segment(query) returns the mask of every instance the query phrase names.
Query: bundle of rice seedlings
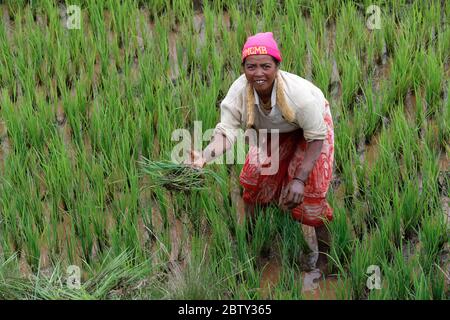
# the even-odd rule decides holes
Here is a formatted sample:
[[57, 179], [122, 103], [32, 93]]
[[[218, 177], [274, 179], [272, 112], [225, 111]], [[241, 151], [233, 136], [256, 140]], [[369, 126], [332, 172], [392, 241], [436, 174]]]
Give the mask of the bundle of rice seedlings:
[[150, 187], [160, 186], [172, 191], [185, 191], [204, 190], [209, 186], [205, 183], [208, 179], [212, 178], [219, 183], [223, 183], [223, 179], [218, 174], [211, 170], [202, 168], [202, 169], [189, 166], [185, 164], [177, 164], [167, 160], [157, 161], [153, 161], [143, 157], [143, 160], [138, 162], [141, 167], [141, 172], [144, 174], [149, 175], [152, 184]]

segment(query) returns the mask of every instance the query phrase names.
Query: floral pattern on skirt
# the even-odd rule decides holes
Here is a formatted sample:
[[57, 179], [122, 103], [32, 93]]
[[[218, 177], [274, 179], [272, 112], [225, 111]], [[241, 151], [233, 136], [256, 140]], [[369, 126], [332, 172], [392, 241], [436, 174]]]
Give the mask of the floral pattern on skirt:
[[[278, 203], [280, 196], [288, 184], [299, 171], [304, 158], [307, 145], [302, 129], [291, 132], [279, 134], [279, 162], [278, 171], [272, 175], [261, 174], [261, 170], [270, 163], [270, 151], [266, 160], [258, 161], [259, 149], [255, 146], [251, 146], [245, 160], [244, 166], [240, 174], [240, 183], [244, 188], [243, 199], [246, 203], [253, 204], [257, 203], [262, 205], [274, 202]], [[306, 225], [317, 227], [322, 225], [325, 219], [331, 222], [333, 211], [326, 200], [326, 196], [332, 177], [334, 153], [334, 136], [333, 123], [328, 102], [326, 102], [323, 116], [328, 129], [327, 137], [324, 141], [321, 152], [305, 184], [304, 198], [302, 203], [290, 211], [294, 219]], [[267, 143], [271, 147], [270, 136]]]

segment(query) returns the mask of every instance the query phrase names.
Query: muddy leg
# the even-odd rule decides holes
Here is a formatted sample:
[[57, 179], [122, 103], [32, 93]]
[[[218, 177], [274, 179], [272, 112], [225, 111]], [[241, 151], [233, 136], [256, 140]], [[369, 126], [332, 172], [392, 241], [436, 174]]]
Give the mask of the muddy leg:
[[307, 253], [302, 253], [300, 257], [300, 263], [304, 271], [311, 271], [316, 268], [316, 265], [318, 257], [318, 250], [317, 239], [316, 235], [315, 228], [307, 225], [305, 225], [299, 222], [303, 233], [303, 236], [308, 245], [310, 252], [306, 254]]
[[315, 230], [317, 238], [319, 255], [316, 266], [324, 275], [328, 275], [328, 258], [327, 254], [329, 254], [330, 250], [331, 236], [326, 226], [324, 225], [320, 227], [316, 227]]

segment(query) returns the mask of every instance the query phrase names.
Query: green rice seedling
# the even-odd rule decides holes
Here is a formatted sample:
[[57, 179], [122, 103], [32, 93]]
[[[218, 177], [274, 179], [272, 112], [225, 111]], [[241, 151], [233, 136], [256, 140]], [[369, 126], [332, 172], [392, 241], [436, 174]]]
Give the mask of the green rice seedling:
[[252, 243], [248, 241], [249, 237], [249, 231], [252, 227], [248, 218], [246, 217], [242, 223], [236, 225], [235, 237], [236, 237], [235, 241], [235, 245], [234, 254], [237, 260], [243, 265], [247, 262], [254, 259], [251, 248]]
[[344, 164], [349, 162], [352, 155], [356, 154], [355, 146], [352, 135], [352, 128], [350, 120], [350, 115], [348, 111], [344, 108], [341, 109], [340, 120], [336, 124], [335, 131], [341, 133], [335, 137], [335, 147], [336, 169], [338, 173], [343, 173], [344, 168]]
[[425, 97], [427, 104], [427, 114], [431, 116], [436, 116], [441, 112], [439, 112], [441, 100], [442, 84], [444, 80], [444, 69], [443, 60], [437, 56], [434, 50], [429, 49], [423, 56], [423, 63], [420, 67], [420, 71], [422, 74], [422, 79], [424, 80], [425, 88]]
[[351, 231], [352, 226], [350, 222], [348, 222], [346, 212], [344, 208], [338, 206], [334, 206], [333, 219], [333, 223], [329, 223], [328, 226], [332, 239], [331, 238], [330, 255], [330, 260], [336, 269], [337, 268], [342, 274], [344, 271], [344, 267], [350, 260], [352, 249], [353, 241], [352, 229]]
[[[150, 7], [140, 1], [115, 1], [80, 2], [83, 14], [82, 33], [61, 26], [60, 9], [55, 1], [43, 0], [38, 3], [8, 2], [0, 28], [0, 116], [7, 128], [7, 134], [1, 145], [0, 214], [0, 260], [20, 251], [35, 274], [28, 279], [20, 279], [18, 258], [4, 269], [0, 261], [0, 298], [73, 299], [162, 298], [177, 295], [177, 287], [185, 297], [247, 299], [261, 298], [261, 270], [255, 261], [255, 248], [276, 244], [280, 246], [283, 269], [278, 285], [272, 289], [271, 298], [301, 298], [295, 257], [305, 249], [298, 225], [276, 210], [268, 213], [271, 218], [259, 227], [256, 243], [247, 243], [245, 226], [236, 225], [235, 206], [227, 196], [230, 186], [204, 176], [202, 188], [187, 195], [155, 184], [148, 194], [160, 211], [163, 227], [156, 233], [155, 218], [140, 188], [147, 180], [136, 161], [142, 156], [153, 161], [167, 158], [172, 148], [171, 133], [176, 128], [190, 128], [195, 120], [202, 120], [205, 128], [212, 128], [218, 120], [219, 112], [212, 112], [240, 73], [239, 53], [247, 36], [256, 32], [273, 30], [283, 54], [282, 68], [312, 80], [327, 94], [330, 81], [332, 57], [336, 56], [344, 93], [333, 110], [336, 138], [336, 172], [345, 185], [345, 205], [331, 199], [336, 218], [329, 225], [333, 238], [330, 257], [341, 277], [337, 295], [342, 298], [397, 299], [441, 299], [446, 298], [444, 273], [437, 267], [447, 237], [437, 222], [442, 215], [441, 197], [446, 188], [440, 169], [444, 151], [448, 146], [448, 85], [444, 73], [449, 51], [449, 31], [444, 22], [448, 7], [437, 1], [427, 4], [402, 1], [392, 4], [382, 3], [382, 30], [367, 31], [363, 10], [373, 3], [368, 0], [362, 4], [331, 2], [319, 6], [306, 1], [232, 2], [224, 4], [219, 1], [203, 3], [204, 39], [193, 25], [194, 9], [192, 3], [157, 1]], [[190, 243], [196, 253], [188, 268], [169, 281], [167, 266], [173, 241], [171, 221], [187, 216], [181, 237], [182, 254], [189, 255], [186, 239], [195, 238], [196, 243], [209, 243], [204, 256], [203, 246]], [[62, 266], [86, 260], [83, 270], [91, 279], [117, 256], [131, 247], [135, 248], [115, 267], [77, 291], [66, 288]], [[367, 267], [372, 264], [381, 265], [382, 290], [366, 290]], [[55, 107], [62, 104], [71, 132], [67, 139], [60, 136], [54, 123]], [[361, 163], [360, 146], [370, 141], [378, 144], [376, 157]], [[39, 257], [47, 251], [56, 271], [49, 277], [40, 270]], [[416, 96], [416, 117], [405, 117], [403, 104], [406, 95]], [[422, 248], [414, 255], [400, 249], [418, 233]], [[212, 171], [225, 181], [228, 174], [226, 166], [213, 166]], [[156, 243], [142, 243], [141, 227], [147, 228]], [[127, 270], [146, 262], [147, 273], [138, 275]], [[173, 78], [172, 49], [176, 50], [179, 73]], [[381, 59], [384, 65], [378, 74], [371, 64]], [[41, 25], [39, 15], [44, 15], [48, 25]], [[229, 29], [219, 22], [230, 18]], [[134, 28], [139, 20], [140, 33]]]
[[413, 268], [413, 264], [406, 262], [400, 249], [398, 249], [393, 251], [393, 257], [392, 262], [384, 262], [380, 268], [383, 276], [382, 281], [386, 288], [381, 290], [386, 290], [387, 296], [384, 298], [390, 299], [394, 298], [399, 299], [412, 299], [414, 292], [414, 283], [413, 276], [414, 272]]
[[394, 211], [390, 212], [388, 215], [387, 211], [381, 222], [380, 226], [380, 230], [383, 235], [388, 237], [392, 244], [396, 247], [401, 247], [402, 241], [404, 235], [404, 231], [402, 225], [401, 217], [401, 213], [399, 210], [395, 210], [396, 208], [396, 204], [399, 203], [399, 195], [398, 191], [394, 191], [393, 194], [392, 200], [394, 204], [393, 207]]
[[[285, 70], [304, 76], [306, 73], [307, 68], [309, 68], [306, 61], [307, 51], [307, 44], [311, 42], [314, 36], [302, 16], [297, 13], [300, 9], [300, 5], [293, 2], [286, 4], [288, 11], [287, 19], [289, 23], [282, 24], [279, 36], [280, 41], [280, 45], [282, 45], [283, 59], [282, 65]], [[306, 35], [298, 32], [298, 30], [305, 30]]]
[[302, 5], [301, 1], [293, 0], [287, 0], [284, 7], [287, 18], [291, 25], [295, 26], [299, 26], [298, 25], [302, 19], [303, 18], [301, 14], [299, 14]]
[[450, 29], [445, 27], [445, 23], [441, 23], [441, 27], [439, 29], [438, 27], [438, 32], [436, 36], [437, 38], [436, 45], [435, 43], [436, 48], [436, 52], [438, 56], [442, 58], [443, 60], [448, 59], [448, 54], [450, 47], [449, 34], [450, 36]]
[[416, 49], [412, 46], [410, 37], [409, 39], [407, 34], [401, 34], [397, 39], [396, 50], [395, 48], [396, 54], [393, 58], [393, 61], [391, 75], [392, 82], [391, 83], [391, 91], [390, 96], [393, 101], [398, 101], [402, 99], [406, 94], [408, 90], [413, 84], [413, 76], [412, 71], [414, 68], [416, 62], [414, 58]]
[[21, 220], [24, 243], [25, 246], [24, 251], [26, 254], [26, 259], [28, 264], [30, 265], [33, 272], [37, 272], [39, 265], [40, 249], [39, 240], [39, 235], [34, 224], [34, 220], [31, 216], [24, 215]]
[[311, 20], [311, 27], [315, 35], [315, 37], [314, 42], [318, 44], [321, 48], [319, 50], [324, 48], [321, 46], [325, 45], [325, 29], [326, 19], [324, 10], [324, 6], [323, 6], [318, 3], [312, 2], [312, 7], [310, 8]]
[[332, 71], [332, 63], [326, 55], [325, 51], [320, 48], [317, 41], [314, 41], [309, 43], [311, 49], [313, 68], [313, 77], [316, 84], [322, 91], [326, 93], [328, 91], [330, 83]]
[[203, 82], [197, 78], [198, 88], [199, 92], [205, 93], [200, 97], [194, 97], [192, 102], [195, 107], [196, 105], [194, 116], [193, 114], [195, 120], [202, 119], [202, 127], [207, 129], [214, 128], [216, 121], [217, 123], [219, 113], [215, 112], [211, 112], [212, 106], [216, 105], [217, 97], [219, 93], [219, 89], [220, 77], [216, 76], [211, 79], [211, 83]]
[[149, 275], [152, 272], [147, 261], [136, 262], [132, 254], [132, 250], [127, 250], [114, 257], [110, 251], [103, 259], [101, 263], [95, 270], [86, 264], [83, 266], [87, 268], [86, 272], [89, 276], [83, 284], [83, 288], [92, 296], [98, 299], [114, 298], [114, 289], [120, 289], [125, 292]]
[[354, 245], [354, 253], [351, 261], [348, 267], [348, 273], [349, 271], [351, 290], [353, 299], [360, 299], [366, 296], [366, 271], [368, 266], [372, 264], [369, 258], [368, 242], [364, 239], [362, 243], [357, 239]]
[[448, 282], [450, 275], [437, 264], [434, 264], [432, 271], [428, 275], [428, 283], [430, 284], [431, 290], [432, 299], [436, 300], [440, 299], [441, 300], [448, 299], [449, 292], [447, 287], [446, 289], [446, 281]]
[[14, 68], [12, 63], [13, 59], [13, 54], [12, 49], [9, 43], [7, 36], [6, 28], [3, 23], [0, 26], [0, 65], [3, 71], [0, 77], [2, 85], [2, 87], [7, 88], [10, 90], [13, 88], [15, 82], [14, 79]]
[[245, 262], [245, 266], [241, 267], [242, 272], [238, 275], [240, 279], [238, 284], [236, 288], [233, 293], [232, 299], [249, 300], [261, 299], [260, 291], [258, 290], [260, 286], [260, 272], [255, 267], [252, 263]]
[[365, 47], [366, 51], [365, 62], [365, 67], [369, 75], [368, 79], [372, 75], [371, 71], [374, 71], [375, 63], [382, 60], [384, 41], [383, 33], [379, 30], [375, 29], [370, 32], [365, 38], [367, 42]]
[[106, 25], [104, 18], [102, 6], [98, 2], [94, 3], [87, 3], [87, 10], [89, 18], [90, 23], [90, 27], [92, 31], [95, 42], [94, 46], [95, 50], [98, 54], [101, 68], [101, 75], [106, 76], [108, 68], [109, 62], [110, 48], [108, 44], [108, 41]]
[[[134, 259], [131, 254], [131, 250], [127, 250], [115, 257], [114, 258], [110, 252], [104, 256], [102, 262], [97, 267], [95, 271], [90, 265], [86, 264], [83, 267], [88, 275], [87, 280], [81, 285], [81, 293], [85, 292], [90, 299], [104, 299], [109, 298], [111, 299], [120, 298], [120, 296], [115, 296], [115, 292], [121, 291], [123, 295], [150, 273], [149, 265], [145, 261], [137, 264], [133, 263]], [[52, 293], [49, 289], [48, 294]]]
[[[185, 270], [175, 269], [173, 276], [169, 278], [169, 282], [167, 287], [166, 299], [193, 299], [197, 300], [212, 299], [219, 299], [225, 282], [225, 279], [221, 278], [222, 275], [219, 270], [220, 266], [218, 261], [211, 260], [206, 246], [201, 238], [192, 239], [192, 250]], [[227, 258], [223, 256], [222, 262]]]
[[352, 105], [355, 99], [355, 97], [359, 88], [359, 85], [362, 79], [362, 70], [359, 59], [356, 52], [352, 49], [344, 52], [336, 57], [341, 77], [342, 85], [342, 104], [345, 108], [352, 109]]
[[354, 167], [353, 163], [356, 161], [353, 156], [352, 156], [349, 161], [343, 165], [343, 169], [342, 176], [344, 177], [345, 195], [344, 201], [347, 206], [350, 207], [352, 206], [354, 202], [359, 188], [357, 178], [356, 180], [356, 175], [353, 169]]
[[421, 166], [422, 178], [422, 191], [424, 196], [427, 200], [424, 204], [424, 211], [430, 213], [440, 211], [442, 207], [440, 202], [439, 187], [438, 180], [439, 174], [438, 153], [425, 145], [423, 149], [424, 155], [424, 160]]
[[73, 177], [73, 168], [71, 164], [66, 146], [62, 141], [62, 138], [55, 134], [48, 144], [53, 151], [51, 154], [47, 156], [41, 153], [40, 156], [40, 166], [43, 171], [44, 181], [49, 191], [50, 199], [52, 205], [51, 216], [52, 221], [60, 221], [62, 217], [58, 215], [60, 201], [63, 201], [66, 209], [70, 209], [73, 205], [72, 197], [74, 188], [75, 188]]
[[252, 237], [251, 242], [252, 254], [258, 257], [262, 250], [267, 248], [273, 244], [273, 239], [275, 230], [274, 218], [275, 208], [271, 207], [266, 208], [257, 206], [255, 210], [256, 219], [255, 223]]
[[426, 200], [419, 192], [417, 180], [408, 180], [405, 184], [405, 188], [401, 196], [400, 202], [394, 202], [394, 210], [400, 212], [400, 214], [404, 228], [406, 236], [411, 236], [419, 225], [421, 218], [424, 213], [424, 204]]
[[423, 217], [422, 227], [419, 233], [419, 239], [421, 244], [420, 257], [420, 263], [425, 273], [432, 272], [433, 264], [437, 262], [440, 252], [444, 243], [448, 243], [449, 239], [449, 233], [445, 223], [443, 214], [438, 211], [429, 214]]
[[377, 226], [372, 231], [370, 235], [370, 244], [372, 259], [373, 259], [372, 263], [375, 265], [381, 265], [385, 261], [389, 261], [392, 257], [392, 252], [396, 250], [395, 245], [391, 241], [386, 229], [384, 226]]
[[96, 213], [91, 210], [92, 204], [92, 198], [87, 196], [83, 196], [80, 202], [75, 205], [74, 212], [72, 212], [73, 218], [73, 222], [75, 231], [75, 235], [80, 239], [83, 258], [89, 263], [91, 260], [91, 255], [92, 249], [94, 242], [92, 226], [92, 221], [91, 217], [96, 214]]
[[263, 3], [262, 12], [261, 14], [263, 18], [264, 24], [264, 29], [267, 30], [273, 30], [275, 26], [274, 22], [277, 18], [276, 17], [280, 16], [279, 7], [279, 2], [275, 0], [269, 0], [271, 1], [266, 1]]
[[350, 300], [351, 298], [351, 290], [349, 290], [350, 286], [350, 281], [347, 275], [345, 274], [338, 274], [337, 279], [337, 283], [334, 293], [335, 291], [336, 299], [339, 300]]
[[228, 10], [230, 14], [230, 17], [233, 22], [234, 31], [236, 34], [236, 41], [239, 43], [245, 43], [246, 37], [247, 37], [246, 32], [244, 26], [244, 22], [247, 17], [248, 13], [244, 11], [244, 12], [240, 10], [239, 6], [235, 4], [231, 4]]
[[67, 249], [67, 257], [68, 263], [73, 264], [77, 264], [79, 260], [79, 255], [78, 251], [79, 243], [77, 236], [76, 236], [74, 219], [71, 218], [69, 221], [71, 222], [68, 227], [65, 231], [66, 232], [65, 237], [65, 241], [61, 240], [61, 246]]
[[209, 224], [211, 232], [211, 255], [216, 258], [226, 257], [230, 256], [232, 251], [231, 242], [231, 234], [229, 229], [226, 223], [221, 215], [217, 210], [218, 209], [213, 209], [214, 202], [208, 199], [208, 205], [205, 209], [206, 218]]
[[[20, 220], [17, 217], [17, 195], [15, 195], [14, 191], [17, 186], [15, 181], [7, 177], [4, 181], [3, 191], [0, 198], [2, 226], [2, 239], [4, 236], [6, 242], [11, 242], [12, 251], [15, 251], [22, 247], [21, 224]], [[14, 166], [18, 166], [19, 162], [13, 162], [5, 167], [7, 169], [11, 169], [14, 174], [14, 178], [24, 180], [24, 174], [22, 170], [17, 175]], [[21, 159], [17, 157], [9, 157], [10, 160]]]
[[98, 214], [92, 215], [92, 223], [99, 250], [105, 249], [108, 244], [108, 237], [106, 227], [106, 218], [104, 213], [106, 209], [105, 203], [107, 199], [106, 188], [106, 183], [104, 179], [104, 169], [101, 157], [93, 157], [89, 159], [85, 149], [78, 152], [80, 163], [79, 165], [83, 173], [88, 180], [90, 192], [93, 192], [93, 198], [92, 200], [95, 205], [94, 211]]
[[282, 260], [284, 265], [291, 268], [298, 265], [301, 253], [306, 252], [310, 250], [306, 241], [303, 235], [300, 223], [294, 221], [290, 215], [285, 212], [274, 212], [276, 216], [275, 224], [278, 225], [279, 233], [279, 240], [281, 247]]
[[414, 288], [414, 299], [417, 300], [430, 300], [432, 299], [432, 295], [430, 293], [430, 286], [424, 273], [419, 273], [417, 274], [413, 274]]
[[283, 267], [280, 273], [280, 278], [274, 290], [273, 296], [275, 300], [301, 300], [302, 298], [301, 291], [302, 293], [302, 282], [296, 276], [296, 272], [297, 270], [289, 268]]
[[351, 49], [352, 47], [358, 52], [362, 52], [362, 50], [365, 46], [365, 21], [362, 16], [358, 15], [354, 3], [348, 2], [346, 3], [342, 3], [340, 7], [339, 14], [336, 20], [336, 50], [338, 50], [338, 58], [340, 53], [345, 53], [349, 48], [349, 44], [352, 43]]
[[152, 187], [157, 186], [161, 186], [169, 190], [179, 191], [202, 190], [208, 187], [205, 184], [205, 180], [210, 177], [219, 183], [222, 183], [222, 179], [214, 171], [207, 169], [201, 169], [201, 170], [185, 165], [175, 164], [169, 161], [152, 161], [149, 159], [144, 158], [140, 163], [142, 172], [150, 176], [153, 184]]
[[17, 268], [18, 262], [18, 257], [17, 253], [13, 253], [9, 255], [5, 254], [3, 254], [0, 258], [0, 279], [1, 279], [0, 283], [6, 283], [6, 279], [10, 277], [15, 277], [16, 275]]

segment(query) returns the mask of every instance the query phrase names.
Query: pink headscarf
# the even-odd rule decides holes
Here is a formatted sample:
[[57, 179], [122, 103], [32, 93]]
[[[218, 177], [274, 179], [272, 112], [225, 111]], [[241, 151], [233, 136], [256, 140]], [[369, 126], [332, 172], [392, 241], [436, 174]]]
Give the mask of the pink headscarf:
[[276, 42], [273, 37], [273, 32], [267, 32], [265, 33], [259, 33], [253, 36], [248, 37], [246, 42], [244, 45], [242, 52], [242, 63], [246, 57], [250, 55], [255, 55], [264, 54], [269, 55], [273, 57], [280, 62], [282, 61], [281, 54], [279, 50]]

